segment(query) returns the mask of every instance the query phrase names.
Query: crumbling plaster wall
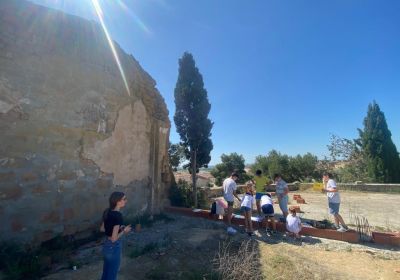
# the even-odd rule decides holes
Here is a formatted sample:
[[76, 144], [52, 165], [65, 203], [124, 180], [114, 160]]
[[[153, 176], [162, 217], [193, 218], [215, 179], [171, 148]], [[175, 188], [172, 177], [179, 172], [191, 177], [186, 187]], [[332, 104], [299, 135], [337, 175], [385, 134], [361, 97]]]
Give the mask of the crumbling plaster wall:
[[23, 1], [1, 0], [0, 5], [0, 217], [0, 239], [14, 239], [40, 242], [61, 234], [72, 234], [95, 226], [107, 204], [108, 197], [113, 190], [124, 190], [130, 200], [124, 214], [133, 214], [140, 210], [157, 211], [166, 200], [166, 193], [171, 177], [168, 166], [167, 150], [170, 124], [165, 102], [155, 87], [155, 81], [146, 73], [132, 56], [127, 54], [116, 44], [116, 48], [128, 81], [130, 96], [126, 89], [103, 32], [98, 24]]

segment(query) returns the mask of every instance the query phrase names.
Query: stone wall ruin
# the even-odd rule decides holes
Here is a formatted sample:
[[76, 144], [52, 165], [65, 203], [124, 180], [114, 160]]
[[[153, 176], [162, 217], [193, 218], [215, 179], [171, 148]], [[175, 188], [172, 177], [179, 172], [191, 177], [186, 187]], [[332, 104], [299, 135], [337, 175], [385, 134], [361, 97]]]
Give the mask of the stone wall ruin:
[[155, 81], [146, 73], [132, 56], [127, 54], [115, 43], [128, 83], [131, 94], [128, 94], [101, 27], [96, 23], [23, 1], [1, 0], [0, 5], [0, 217], [0, 239], [16, 239], [28, 242], [40, 242], [59, 235], [68, 235], [96, 226], [111, 192], [118, 189], [126, 192], [129, 201], [124, 214], [132, 214], [142, 211], [156, 212], [164, 203], [171, 176], [169, 171], [167, 153], [170, 123], [165, 102], [155, 87]]

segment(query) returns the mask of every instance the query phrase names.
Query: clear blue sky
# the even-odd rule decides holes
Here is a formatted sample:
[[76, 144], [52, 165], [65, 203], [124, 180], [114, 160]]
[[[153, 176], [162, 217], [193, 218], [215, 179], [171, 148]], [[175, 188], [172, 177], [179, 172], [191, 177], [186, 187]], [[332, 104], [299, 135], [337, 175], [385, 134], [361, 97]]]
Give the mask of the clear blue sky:
[[[375, 99], [385, 114], [395, 145], [400, 148], [400, 1], [339, 0], [335, 1], [305, 0], [292, 1], [176, 0], [98, 0], [103, 9], [106, 24], [114, 40], [118, 42], [126, 52], [131, 53], [157, 82], [157, 87], [167, 103], [172, 124], [170, 140], [174, 142], [180, 141], [173, 124], [174, 104], [174, 89], [178, 73], [178, 60], [186, 50], [192, 53], [202, 74], [212, 108], [209, 117], [215, 122], [212, 132], [213, 147], [211, 164], [219, 163], [221, 153], [237, 152], [244, 155], [247, 164], [253, 162], [256, 155], [264, 154], [273, 149], [292, 155], [310, 152], [319, 156], [328, 155], [326, 147], [331, 133], [348, 138], [357, 137], [370, 102]], [[90, 0], [34, 0], [34, 2], [87, 18], [97, 20]]]

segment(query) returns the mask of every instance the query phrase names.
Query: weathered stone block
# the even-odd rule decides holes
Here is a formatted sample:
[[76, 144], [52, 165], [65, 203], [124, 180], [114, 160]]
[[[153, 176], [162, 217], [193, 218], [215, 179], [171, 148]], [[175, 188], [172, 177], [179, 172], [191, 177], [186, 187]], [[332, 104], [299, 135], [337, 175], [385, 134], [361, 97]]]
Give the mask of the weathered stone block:
[[113, 185], [112, 180], [106, 179], [98, 179], [96, 182], [96, 186], [100, 189], [108, 189]]
[[18, 220], [13, 220], [15, 221], [11, 221], [11, 228], [13, 232], [18, 232], [22, 231], [24, 227], [22, 223]]
[[63, 221], [68, 221], [74, 218], [74, 210], [71, 208], [66, 208], [65, 210], [64, 208], [63, 215]]
[[0, 189], [0, 199], [5, 200], [16, 200], [20, 198], [23, 194], [23, 189], [18, 185], [13, 185], [9, 186], [2, 186]]
[[27, 182], [37, 181], [39, 177], [38, 176], [38, 175], [32, 172], [28, 172], [21, 175], [21, 177], [22, 181]]
[[66, 236], [67, 235], [71, 235], [75, 234], [78, 230], [78, 227], [76, 225], [66, 224], [68, 225], [64, 225], [64, 230], [62, 234], [62, 235]]
[[44, 213], [40, 219], [40, 222], [45, 223], [59, 223], [61, 219], [60, 220], [60, 215], [58, 211], [54, 211], [54, 210], [47, 213]]
[[37, 195], [41, 195], [52, 191], [52, 189], [49, 185], [44, 182], [43, 183], [39, 183], [35, 185], [31, 188], [31, 193]]
[[59, 172], [56, 176], [56, 179], [61, 180], [75, 180], [77, 177], [75, 172], [69, 171], [63, 171]]
[[16, 177], [15, 173], [11, 171], [12, 172], [0, 172], [0, 182], [10, 181], [14, 181], [16, 178]]

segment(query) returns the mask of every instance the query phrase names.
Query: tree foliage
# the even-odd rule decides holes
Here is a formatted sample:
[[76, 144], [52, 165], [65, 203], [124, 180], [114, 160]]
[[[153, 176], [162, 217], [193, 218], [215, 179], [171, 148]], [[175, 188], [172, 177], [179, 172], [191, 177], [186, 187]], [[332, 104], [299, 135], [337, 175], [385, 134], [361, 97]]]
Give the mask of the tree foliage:
[[331, 135], [330, 140], [330, 144], [327, 146], [330, 153], [330, 160], [326, 162], [328, 163], [322, 171], [328, 171], [334, 174], [339, 182], [350, 182], [361, 181], [368, 182], [372, 180], [368, 176], [367, 171], [367, 167], [360, 142], [360, 139], [356, 139], [352, 140], [346, 138], [342, 138], [336, 135]]
[[285, 180], [290, 182], [297, 181], [307, 181], [320, 176], [316, 172], [316, 165], [318, 161], [317, 157], [309, 153], [302, 155], [298, 155], [294, 157], [283, 154], [275, 150], [271, 150], [266, 156], [260, 155], [256, 157], [255, 164], [251, 167], [254, 173], [258, 168], [265, 174], [272, 179], [275, 173], [279, 173]]
[[181, 140], [181, 144], [185, 149], [185, 156], [189, 163], [183, 167], [188, 168], [192, 175], [192, 181], [194, 202], [197, 206], [196, 174], [201, 167], [206, 167], [211, 159], [210, 153], [213, 148], [211, 138], [211, 131], [213, 124], [208, 117], [211, 107], [208, 98], [206, 89], [204, 87], [203, 78], [195, 64], [193, 56], [189, 53], [185, 52], [179, 62], [179, 73], [174, 93], [175, 99], [175, 105], [176, 109], [174, 117], [174, 121]]
[[222, 153], [221, 159], [221, 163], [217, 164], [211, 171], [211, 173], [216, 179], [215, 184], [221, 186], [224, 179], [230, 176], [233, 171], [239, 174], [239, 178], [238, 183], [243, 183], [247, 181], [251, 178], [244, 169], [245, 167], [245, 161], [243, 156], [236, 153], [232, 153], [227, 155]]
[[366, 160], [368, 176], [376, 182], [393, 183], [400, 182], [400, 158], [396, 147], [391, 138], [391, 133], [388, 127], [384, 114], [380, 109], [379, 105], [375, 101], [369, 105], [367, 115], [364, 120], [364, 130], [359, 129], [360, 141], [362, 147], [364, 159]]
[[179, 143], [175, 144], [170, 143], [169, 146], [168, 153], [169, 157], [169, 161], [173, 171], [177, 171], [177, 168], [182, 164], [186, 157], [185, 154], [185, 147], [180, 144]]

